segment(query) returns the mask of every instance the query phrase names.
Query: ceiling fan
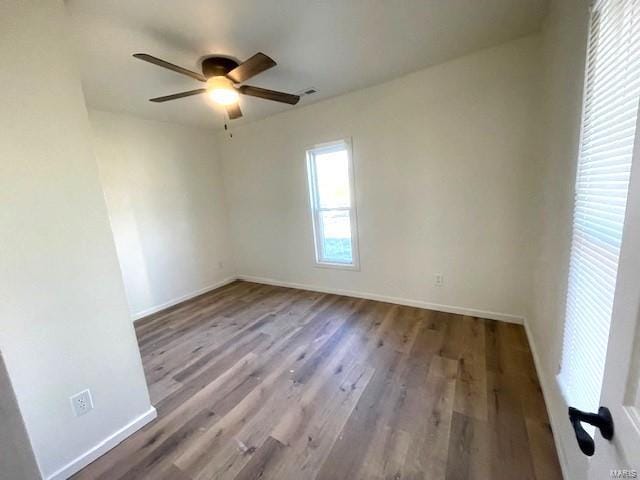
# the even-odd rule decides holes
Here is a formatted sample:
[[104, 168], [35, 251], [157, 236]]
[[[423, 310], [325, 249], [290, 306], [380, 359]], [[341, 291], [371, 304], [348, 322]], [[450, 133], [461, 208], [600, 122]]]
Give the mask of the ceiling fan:
[[207, 93], [216, 102], [225, 107], [230, 119], [236, 119], [241, 117], [242, 113], [238, 104], [239, 94], [257, 97], [278, 102], [294, 105], [298, 103], [300, 96], [248, 85], [240, 85], [254, 76], [275, 66], [276, 62], [265, 54], [259, 52], [244, 62], [240, 63], [230, 58], [219, 56], [212, 56], [204, 59], [202, 63], [202, 74], [181, 67], [144, 53], [137, 53], [132, 56], [136, 58], [160, 66], [202, 82], [206, 83], [206, 87], [165, 96], [149, 99], [153, 102], [164, 102], [198, 94]]

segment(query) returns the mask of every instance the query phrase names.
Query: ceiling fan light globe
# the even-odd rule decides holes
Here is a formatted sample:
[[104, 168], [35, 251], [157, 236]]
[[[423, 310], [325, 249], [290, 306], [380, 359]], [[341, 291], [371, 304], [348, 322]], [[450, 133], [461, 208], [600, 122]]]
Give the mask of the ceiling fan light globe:
[[233, 104], [237, 102], [239, 97], [237, 93], [233, 90], [227, 89], [215, 89], [208, 92], [209, 95], [212, 100], [222, 105], [229, 105]]
[[239, 96], [232, 82], [225, 77], [219, 76], [208, 79], [207, 83], [208, 96], [215, 102], [222, 105], [230, 105], [236, 103], [238, 100]]

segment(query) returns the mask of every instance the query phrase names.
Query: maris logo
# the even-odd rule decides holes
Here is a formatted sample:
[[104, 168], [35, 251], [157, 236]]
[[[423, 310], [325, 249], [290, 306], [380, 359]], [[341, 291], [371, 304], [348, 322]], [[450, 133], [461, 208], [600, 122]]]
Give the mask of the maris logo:
[[636, 479], [638, 478], [638, 474], [637, 470], [620, 469], [610, 470], [610, 477], [616, 479]]

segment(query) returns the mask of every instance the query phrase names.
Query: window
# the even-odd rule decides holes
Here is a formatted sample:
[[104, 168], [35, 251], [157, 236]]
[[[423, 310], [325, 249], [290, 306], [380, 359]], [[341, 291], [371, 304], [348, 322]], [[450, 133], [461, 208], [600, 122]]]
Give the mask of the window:
[[640, 0], [597, 0], [592, 8], [587, 58], [581, 138], [576, 180], [573, 228], [562, 357], [558, 379], [566, 401], [571, 405], [587, 411], [597, 411], [601, 392], [616, 280], [640, 95]]
[[319, 265], [358, 269], [357, 230], [354, 200], [353, 173], [350, 143], [345, 140], [319, 145], [307, 150], [307, 169], [315, 245], [316, 263]]

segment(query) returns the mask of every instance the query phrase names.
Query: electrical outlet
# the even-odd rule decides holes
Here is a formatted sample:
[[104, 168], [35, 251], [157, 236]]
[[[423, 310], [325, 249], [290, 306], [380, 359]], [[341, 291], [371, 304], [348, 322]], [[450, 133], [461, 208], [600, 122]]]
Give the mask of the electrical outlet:
[[441, 273], [435, 275], [435, 286], [441, 287], [444, 283], [444, 277]]
[[90, 390], [86, 389], [70, 397], [72, 409], [76, 417], [82, 416], [87, 413], [93, 409], [93, 403]]

